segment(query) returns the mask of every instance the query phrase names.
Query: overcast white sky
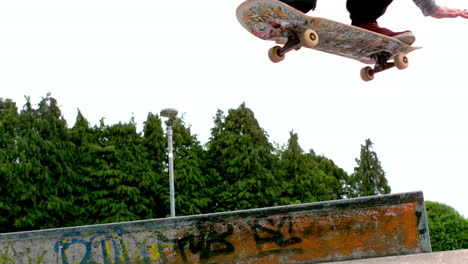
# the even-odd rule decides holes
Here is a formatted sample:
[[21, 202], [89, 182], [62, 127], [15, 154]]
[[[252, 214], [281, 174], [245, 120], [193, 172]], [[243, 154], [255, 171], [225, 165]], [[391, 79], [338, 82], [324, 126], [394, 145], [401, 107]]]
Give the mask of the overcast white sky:
[[[208, 140], [216, 111], [236, 108], [243, 102], [253, 110], [261, 126], [269, 134], [271, 142], [286, 144], [291, 129], [298, 133], [301, 146], [306, 151], [310, 149], [331, 159], [351, 174], [364, 139], [371, 138], [394, 193], [423, 190], [426, 199], [446, 203], [468, 217], [467, 187], [468, 143], [468, 87], [466, 83], [468, 53], [466, 48], [468, 21], [460, 18], [441, 20], [424, 17], [411, 0], [395, 0], [379, 23], [395, 31], [410, 29], [417, 35], [416, 45], [424, 48], [409, 54], [410, 67], [402, 71], [393, 69], [377, 74], [374, 81], [367, 83], [361, 81], [359, 71], [364, 65], [351, 60], [305, 49], [289, 53], [284, 61], [278, 64], [270, 63], [266, 52], [274, 43], [260, 40], [251, 35], [237, 22], [235, 11], [241, 0], [121, 1], [89, 0], [25, 1], [0, 1], [0, 97], [13, 99], [22, 108], [25, 94], [36, 104], [49, 92], [57, 99], [69, 126], [73, 125], [79, 108], [93, 126], [104, 116], [107, 124], [129, 121], [132, 115], [141, 127], [149, 112], [158, 113], [162, 108], [174, 107], [184, 114], [186, 121], [203, 144]], [[349, 23], [344, 0], [319, 1], [315, 15]], [[438, 0], [441, 5], [468, 9], [467, 0]]]

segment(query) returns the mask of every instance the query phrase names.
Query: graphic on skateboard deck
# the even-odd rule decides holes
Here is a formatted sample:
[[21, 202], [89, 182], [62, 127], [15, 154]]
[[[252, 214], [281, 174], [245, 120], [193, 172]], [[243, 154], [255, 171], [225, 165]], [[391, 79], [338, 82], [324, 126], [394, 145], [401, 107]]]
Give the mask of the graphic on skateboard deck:
[[272, 62], [279, 62], [283, 60], [287, 52], [305, 47], [341, 56], [359, 61], [366, 64], [371, 64], [375, 67], [366, 66], [361, 71], [361, 77], [365, 82], [373, 79], [375, 73], [394, 67], [401, 69], [408, 67], [408, 61], [407, 54], [419, 48], [411, 46], [397, 39], [356, 27], [324, 18], [309, 16], [277, 0], [247, 0], [238, 7], [236, 12], [237, 18], [241, 25], [258, 38], [274, 41], [284, 46], [275, 46], [269, 50], [268, 55]]

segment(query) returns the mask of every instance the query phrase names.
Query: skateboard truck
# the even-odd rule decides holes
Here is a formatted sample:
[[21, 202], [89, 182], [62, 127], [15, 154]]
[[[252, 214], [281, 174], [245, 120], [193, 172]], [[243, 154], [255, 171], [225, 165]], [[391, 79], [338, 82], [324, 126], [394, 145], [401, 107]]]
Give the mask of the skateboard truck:
[[376, 61], [374, 68], [368, 66], [361, 69], [361, 76], [362, 80], [366, 81], [370, 81], [374, 79], [374, 74], [391, 68], [396, 67], [401, 70], [408, 67], [408, 59], [405, 53], [400, 53], [393, 58], [393, 62], [388, 62], [392, 55], [388, 52], [383, 51], [383, 52], [376, 53], [371, 55], [370, 58]]
[[377, 61], [372, 71], [374, 74], [391, 68], [395, 66], [395, 63], [393, 62], [388, 62], [389, 58], [390, 60], [391, 54], [389, 53], [384, 51], [379, 53], [373, 54], [372, 53], [371, 58]]
[[302, 46], [302, 45], [298, 36], [297, 32], [289, 31], [288, 36], [289, 34], [287, 41], [284, 45], [284, 46], [280, 48], [277, 52], [279, 56], [284, 57], [284, 55], [288, 52], [292, 50], [299, 50]]
[[270, 60], [275, 63], [282, 61], [284, 58], [286, 53], [292, 50], [298, 50], [302, 47], [312, 48], [319, 44], [319, 36], [314, 30], [310, 29], [306, 29], [305, 31], [301, 31], [289, 30], [288, 35], [287, 41], [283, 47], [277, 46], [271, 48], [268, 53]]

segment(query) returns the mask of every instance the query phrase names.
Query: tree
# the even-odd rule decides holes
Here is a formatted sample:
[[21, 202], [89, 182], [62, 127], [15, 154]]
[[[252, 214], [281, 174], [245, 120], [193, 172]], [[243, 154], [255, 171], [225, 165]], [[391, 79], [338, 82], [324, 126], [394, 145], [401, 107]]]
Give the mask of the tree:
[[349, 189], [349, 197], [372, 196], [372, 195], [387, 194], [391, 192], [391, 189], [386, 180], [384, 171], [382, 168], [376, 153], [372, 150], [373, 144], [370, 139], [366, 139], [365, 145], [361, 145], [361, 150], [360, 159], [356, 159], [357, 167], [354, 168], [354, 173], [352, 174]]
[[93, 192], [96, 188], [97, 183], [93, 176], [93, 175], [97, 169], [96, 162], [100, 157], [96, 155], [96, 149], [99, 148], [99, 143], [100, 127], [91, 128], [89, 123], [80, 110], [78, 110], [77, 118], [73, 127], [69, 130], [70, 134], [70, 140], [75, 146], [73, 153], [73, 169], [79, 177], [76, 181], [73, 182], [73, 191], [75, 198], [74, 206], [77, 216], [71, 223], [73, 225], [89, 225], [97, 223], [94, 206], [95, 208], [94, 194]]
[[190, 127], [185, 127], [185, 123], [182, 119], [178, 118], [167, 121], [172, 123], [173, 132], [173, 136], [175, 183], [175, 195], [176, 211], [177, 215], [192, 215], [210, 211], [208, 207], [211, 201], [211, 198], [207, 190], [208, 182], [208, 178], [205, 173], [206, 172], [205, 153], [201, 145], [195, 136], [191, 134]]
[[16, 209], [11, 212], [14, 217], [13, 227], [17, 230], [37, 229], [64, 226], [75, 216], [72, 207], [74, 200], [71, 183], [76, 176], [70, 166], [72, 159], [70, 150], [74, 147], [70, 143], [66, 121], [62, 116], [56, 100], [48, 95], [39, 102], [37, 110], [33, 108], [28, 97], [26, 104], [20, 114], [20, 120], [17, 127], [15, 142], [17, 151], [16, 162], [13, 162], [14, 169], [15, 185], [11, 189], [12, 195], [17, 198], [14, 203]]
[[433, 251], [442, 251], [460, 249], [468, 249], [468, 219], [463, 218], [455, 209], [445, 204], [431, 201], [425, 201], [432, 248]]
[[305, 154], [298, 142], [298, 135], [290, 131], [290, 138], [288, 141], [287, 147], [279, 152], [280, 158], [280, 170], [283, 176], [281, 177], [284, 190], [280, 200], [280, 204], [302, 203], [337, 199], [344, 197], [343, 187], [348, 177], [345, 171], [339, 168], [331, 161], [323, 157], [316, 155], [312, 150]]
[[312, 157], [318, 164], [318, 169], [328, 176], [321, 184], [326, 187], [325, 191], [317, 196], [319, 201], [339, 199], [345, 198], [346, 194], [347, 194], [344, 188], [349, 183], [350, 179], [348, 175], [344, 170], [340, 168], [331, 160], [323, 156], [316, 155], [312, 150], [308, 155]]
[[226, 117], [220, 109], [216, 114], [214, 127], [207, 145], [207, 152], [210, 175], [210, 187], [213, 200], [212, 210], [222, 211], [264, 207], [273, 205], [281, 187], [276, 185], [273, 169], [277, 160], [273, 152], [273, 147], [268, 141], [268, 137], [264, 130], [260, 127], [252, 111], [243, 104], [236, 109], [230, 109]]
[[0, 98], [0, 194], [0, 233], [5, 232], [10, 232], [9, 228], [14, 224], [14, 216], [12, 213], [20, 209], [16, 202], [15, 191], [19, 184], [16, 174], [18, 159], [19, 155], [17, 145], [17, 128], [20, 122], [19, 117], [18, 110], [15, 103], [12, 100]]
[[151, 169], [151, 172], [142, 184], [147, 187], [142, 190], [142, 195], [149, 197], [153, 200], [153, 215], [159, 218], [166, 217], [169, 213], [169, 183], [166, 171], [166, 144], [167, 140], [165, 138], [161, 120], [158, 115], [156, 115], [149, 113], [144, 124], [143, 133], [143, 144], [147, 152], [149, 165]]
[[45, 172], [49, 174], [50, 186], [46, 199], [47, 200], [46, 221], [45, 227], [69, 226], [71, 221], [77, 216], [77, 211], [75, 205], [75, 197], [73, 191], [73, 183], [79, 180], [79, 176], [73, 169], [73, 154], [74, 146], [71, 142], [66, 120], [62, 116], [57, 100], [49, 94], [39, 102], [38, 107], [34, 121], [35, 126], [42, 138], [42, 154], [40, 157], [41, 165]]
[[92, 203], [90, 205], [88, 215], [92, 215], [96, 223], [118, 222], [150, 218], [154, 217], [153, 212], [154, 203], [151, 196], [141, 195], [149, 192], [145, 189], [155, 182], [151, 181], [152, 174], [147, 152], [142, 143], [142, 138], [136, 131], [136, 125], [133, 120], [129, 123], [121, 123], [109, 126], [105, 126], [103, 120], [97, 132], [97, 144], [92, 144], [90, 149], [93, 159], [89, 165], [91, 189], [89, 191], [89, 199]]

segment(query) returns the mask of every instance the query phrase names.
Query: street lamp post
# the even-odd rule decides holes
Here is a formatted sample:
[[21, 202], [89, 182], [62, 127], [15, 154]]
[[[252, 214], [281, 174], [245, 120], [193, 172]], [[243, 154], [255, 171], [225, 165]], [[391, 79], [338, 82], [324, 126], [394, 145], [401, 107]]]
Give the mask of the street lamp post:
[[[173, 133], [172, 128], [172, 124], [170, 123], [167, 127], [168, 144], [168, 148], [169, 170], [169, 174], [170, 196], [170, 205], [171, 217], [175, 217], [175, 194], [174, 181], [173, 160], [173, 142], [172, 137]], [[167, 108], [162, 110], [161, 111], [161, 116], [170, 118], [173, 117], [177, 116], [178, 112], [176, 109], [172, 108]]]

